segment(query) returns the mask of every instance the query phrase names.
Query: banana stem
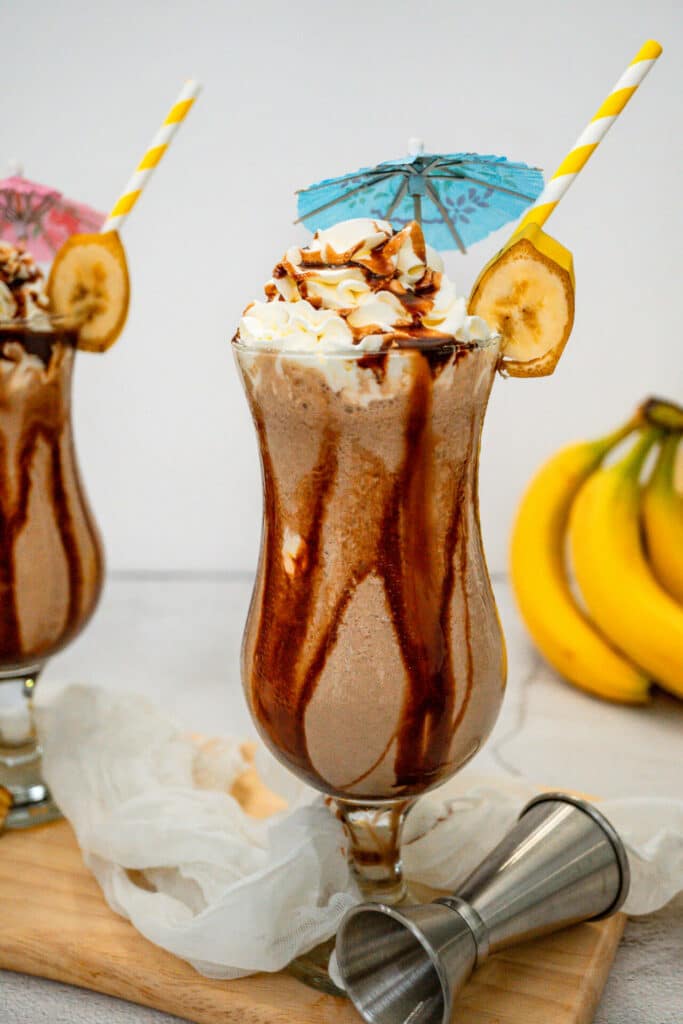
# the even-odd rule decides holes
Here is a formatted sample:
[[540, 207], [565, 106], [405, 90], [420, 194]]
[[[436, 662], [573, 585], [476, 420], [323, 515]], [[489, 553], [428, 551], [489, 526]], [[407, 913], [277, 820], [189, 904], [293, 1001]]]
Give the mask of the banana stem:
[[616, 430], [611, 433], [604, 436], [595, 442], [596, 449], [600, 452], [600, 461], [615, 447], [635, 430], [641, 428], [643, 424], [643, 418], [640, 408], [628, 421]]
[[630, 477], [638, 477], [641, 471], [647, 457], [653, 445], [663, 436], [663, 431], [653, 428], [644, 431], [639, 438], [634, 446], [618, 464], [619, 470]]
[[650, 479], [650, 486], [666, 488], [672, 485], [677, 454], [677, 450], [682, 438], [681, 434], [670, 433], [663, 440], [657, 460]]

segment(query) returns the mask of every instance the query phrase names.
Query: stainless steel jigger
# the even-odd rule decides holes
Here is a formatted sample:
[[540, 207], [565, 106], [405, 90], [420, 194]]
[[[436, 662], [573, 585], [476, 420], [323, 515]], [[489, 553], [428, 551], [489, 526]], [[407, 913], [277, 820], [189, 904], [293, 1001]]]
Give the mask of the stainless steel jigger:
[[536, 797], [524, 808], [516, 825], [453, 895], [424, 905], [396, 908], [366, 902], [348, 912], [337, 935], [336, 960], [348, 994], [363, 1018], [372, 1024], [449, 1024], [455, 995], [473, 971], [492, 952], [587, 919], [596, 920], [615, 913], [627, 896], [630, 877], [625, 848], [612, 826], [591, 804], [554, 792]]

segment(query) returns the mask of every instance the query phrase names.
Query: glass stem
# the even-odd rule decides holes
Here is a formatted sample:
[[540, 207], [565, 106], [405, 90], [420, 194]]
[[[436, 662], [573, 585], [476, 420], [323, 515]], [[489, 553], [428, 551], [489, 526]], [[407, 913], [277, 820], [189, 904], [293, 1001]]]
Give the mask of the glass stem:
[[39, 665], [12, 675], [0, 673], [0, 763], [9, 768], [30, 763], [38, 759], [40, 755], [37, 745], [33, 701], [34, 691], [42, 666]]
[[[34, 690], [43, 665], [37, 664], [20, 670], [0, 672], [0, 817], [3, 809], [7, 815], [4, 827], [11, 829], [23, 829], [58, 819], [62, 814], [52, 799], [42, 775], [42, 751], [38, 741], [34, 715]], [[7, 798], [11, 798], [12, 806], [7, 808]]]
[[336, 798], [335, 802], [340, 820], [344, 825], [349, 841], [349, 862], [356, 882], [364, 899], [394, 905], [405, 899], [408, 890], [404, 879], [400, 849], [403, 825], [414, 800], [409, 799], [372, 805], [352, 802]]

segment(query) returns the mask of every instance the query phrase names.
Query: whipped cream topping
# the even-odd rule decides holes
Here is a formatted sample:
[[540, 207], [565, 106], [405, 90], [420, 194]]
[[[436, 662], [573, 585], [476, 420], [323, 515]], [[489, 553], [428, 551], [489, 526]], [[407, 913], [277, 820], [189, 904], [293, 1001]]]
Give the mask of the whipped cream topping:
[[494, 335], [484, 319], [468, 315], [465, 298], [457, 295], [454, 283], [446, 277], [440, 255], [427, 244], [417, 221], [396, 232], [388, 221], [355, 218], [317, 232], [308, 246], [290, 248], [265, 286], [266, 301], [253, 301], [244, 311], [236, 338], [243, 345], [294, 351], [334, 351], [357, 350], [376, 351], [408, 345], [417, 340], [454, 340], [462, 342], [485, 342]]
[[49, 305], [45, 289], [45, 281], [42, 272], [35, 263], [31, 255], [21, 247], [16, 247], [6, 242], [0, 241], [0, 320], [23, 320], [37, 317], [44, 321]]

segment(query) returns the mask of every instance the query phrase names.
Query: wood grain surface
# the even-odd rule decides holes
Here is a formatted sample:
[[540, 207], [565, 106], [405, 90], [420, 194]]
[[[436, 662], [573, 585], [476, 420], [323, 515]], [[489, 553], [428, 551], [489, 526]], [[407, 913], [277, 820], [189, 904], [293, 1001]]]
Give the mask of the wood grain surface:
[[[347, 1001], [315, 992], [286, 974], [258, 975], [230, 982], [204, 979], [185, 963], [150, 943], [106, 904], [97, 883], [85, 867], [69, 824], [61, 822], [28, 831], [6, 833], [0, 840], [0, 968], [53, 979], [162, 1010], [199, 1024], [352, 1024], [360, 1019]], [[459, 998], [455, 1020], [460, 1024], [587, 1024], [591, 1021], [624, 927], [622, 914], [604, 922], [580, 925], [544, 939], [532, 942], [495, 956], [477, 972]]]

